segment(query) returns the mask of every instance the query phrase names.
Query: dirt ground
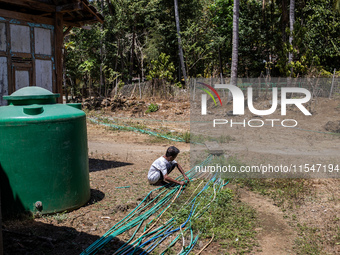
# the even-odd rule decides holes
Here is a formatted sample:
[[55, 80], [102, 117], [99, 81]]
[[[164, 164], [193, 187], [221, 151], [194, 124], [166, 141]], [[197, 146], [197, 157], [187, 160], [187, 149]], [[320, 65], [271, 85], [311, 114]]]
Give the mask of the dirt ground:
[[[153, 187], [147, 184], [146, 176], [151, 163], [158, 157], [164, 154], [167, 147], [173, 144], [181, 150], [178, 160], [187, 171], [190, 167], [190, 145], [186, 143], [174, 142], [135, 132], [114, 130], [87, 121], [88, 137], [91, 198], [87, 204], [76, 210], [50, 215], [38, 216], [23, 220], [6, 220], [3, 224], [4, 254], [61, 254], [70, 255], [79, 254], [125, 216]], [[319, 235], [325, 236], [324, 251], [330, 254], [340, 254], [340, 245], [333, 243], [335, 237], [327, 236], [330, 229], [339, 228], [340, 202], [340, 183], [338, 179], [313, 179], [311, 183], [314, 195], [306, 198], [294, 211], [283, 211], [268, 197], [252, 192], [246, 188], [230, 187], [237, 191], [241, 200], [254, 208], [258, 213], [258, 240], [260, 247], [250, 254], [297, 254], [294, 250], [294, 241], [298, 236], [297, 223], [316, 227]], [[238, 133], [229, 133], [234, 139], [228, 146], [227, 153], [260, 163], [270, 153], [270, 162], [274, 164], [283, 160], [304, 160], [314, 158], [339, 164], [340, 136], [335, 136], [298, 130], [290, 131], [291, 140], [287, 140], [284, 132], [273, 129], [262, 133], [244, 132], [241, 137]], [[122, 124], [131, 123], [152, 129], [167, 130], [171, 132], [184, 132], [190, 130], [190, 106], [185, 99], [171, 102], [159, 101], [160, 109], [156, 112], [137, 116], [128, 109], [113, 112], [101, 110], [96, 113], [111, 118]], [[315, 121], [300, 120], [301, 128], [318, 131], [325, 131], [324, 126], [328, 120], [339, 120], [340, 99], [332, 100], [320, 100], [315, 110]], [[111, 254], [130, 237], [128, 232], [116, 237], [109, 247], [98, 254]], [[261, 137], [270, 134], [276, 139], [276, 148], [266, 143]], [[217, 254], [217, 244], [212, 243], [203, 254]], [[258, 144], [254, 150], [253, 144]]]

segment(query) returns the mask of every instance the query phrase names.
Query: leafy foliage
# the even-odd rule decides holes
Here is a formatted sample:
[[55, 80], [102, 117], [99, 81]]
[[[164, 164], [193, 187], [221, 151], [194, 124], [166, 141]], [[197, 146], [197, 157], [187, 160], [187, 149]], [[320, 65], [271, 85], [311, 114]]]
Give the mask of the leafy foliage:
[[152, 79], [156, 78], [161, 79], [165, 79], [169, 81], [173, 80], [173, 73], [175, 70], [174, 64], [173, 63], [169, 61], [170, 56], [166, 56], [166, 54], [165, 53], [161, 53], [158, 59], [154, 60], [151, 61], [151, 65], [152, 67], [150, 68], [149, 75], [147, 75], [147, 79]]
[[[65, 86], [76, 95], [90, 89], [97, 95], [107, 95], [118, 86], [131, 83], [132, 79], [162, 79], [178, 85], [182, 80], [180, 68], [173, 1], [161, 0], [105, 0], [95, 0], [90, 2], [105, 16], [105, 24], [95, 24], [86, 29], [73, 28], [65, 40]], [[304, 76], [316, 69], [332, 73], [334, 69], [340, 65], [340, 15], [338, 0], [317, 0], [308, 1], [296, 0], [295, 15], [296, 20], [294, 30], [289, 31], [289, 1], [272, 1], [240, 0], [239, 39], [239, 54], [238, 73], [240, 77], [257, 77], [262, 75], [281, 76]], [[233, 0], [196, 0], [190, 1], [178, 0], [181, 35], [187, 73], [189, 77], [203, 77], [218, 76], [222, 72], [224, 76], [230, 76]], [[295, 37], [291, 46], [288, 41], [288, 35], [292, 32]], [[294, 57], [292, 62], [288, 63], [288, 52], [293, 52]]]
[[159, 106], [156, 104], [151, 103], [148, 107], [148, 108], [146, 112], [146, 113], [155, 112], [159, 109]]

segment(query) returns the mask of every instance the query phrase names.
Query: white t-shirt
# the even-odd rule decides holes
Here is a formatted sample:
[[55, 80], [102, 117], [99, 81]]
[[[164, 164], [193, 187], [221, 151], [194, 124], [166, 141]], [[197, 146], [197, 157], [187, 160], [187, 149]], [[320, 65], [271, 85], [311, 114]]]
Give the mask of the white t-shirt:
[[171, 161], [167, 161], [163, 156], [161, 156], [153, 162], [149, 170], [148, 175], [148, 180], [150, 184], [153, 184], [157, 182], [161, 178], [161, 174], [162, 172], [163, 176], [167, 174], [170, 169], [177, 163], [175, 160]]

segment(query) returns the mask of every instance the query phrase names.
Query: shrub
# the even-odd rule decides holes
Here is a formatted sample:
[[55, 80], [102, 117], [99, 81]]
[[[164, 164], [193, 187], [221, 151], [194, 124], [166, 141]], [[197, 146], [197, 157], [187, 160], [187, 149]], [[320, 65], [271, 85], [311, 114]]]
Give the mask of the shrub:
[[156, 104], [151, 103], [148, 107], [147, 111], [144, 113], [156, 112], [159, 108], [160, 107]]

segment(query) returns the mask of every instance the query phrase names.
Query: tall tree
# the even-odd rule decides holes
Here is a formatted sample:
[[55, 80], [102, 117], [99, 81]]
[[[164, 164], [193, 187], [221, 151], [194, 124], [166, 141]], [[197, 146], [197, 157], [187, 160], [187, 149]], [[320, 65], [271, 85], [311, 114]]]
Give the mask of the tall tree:
[[[293, 34], [295, 18], [294, 12], [295, 8], [295, 0], [290, 0], [289, 18], [290, 22], [290, 26], [289, 41], [289, 45], [290, 51], [289, 49], [288, 64], [290, 64], [293, 60], [293, 49], [292, 51]], [[291, 71], [291, 76], [292, 74], [292, 69]]]
[[[105, 76], [103, 70], [103, 58], [104, 60], [103, 40], [102, 32], [104, 29], [104, 24], [102, 24], [100, 30], [101, 34], [100, 32], [100, 84], [99, 93], [101, 94], [104, 86]], [[101, 3], [101, 8], [102, 14], [104, 11], [104, 0], [102, 0]], [[105, 90], [105, 95], [106, 93], [106, 89]], [[106, 86], [104, 87], [106, 88]]]
[[288, 22], [288, 17], [287, 4], [287, 0], [282, 0], [281, 5], [282, 16], [281, 19], [281, 26], [282, 40], [285, 44], [286, 40], [286, 29]]
[[182, 71], [185, 82], [186, 84], [187, 82], [187, 78], [185, 66], [183, 52], [181, 38], [180, 29], [179, 18], [178, 5], [178, 1], [176, 0], [174, 0], [175, 16], [176, 23], [177, 35], [178, 40], [179, 54], [181, 66]]
[[234, 0], [233, 15], [233, 30], [232, 49], [232, 56], [231, 75], [231, 84], [233, 85], [237, 85], [237, 76], [238, 56], [238, 51], [239, 31], [239, 0]]

